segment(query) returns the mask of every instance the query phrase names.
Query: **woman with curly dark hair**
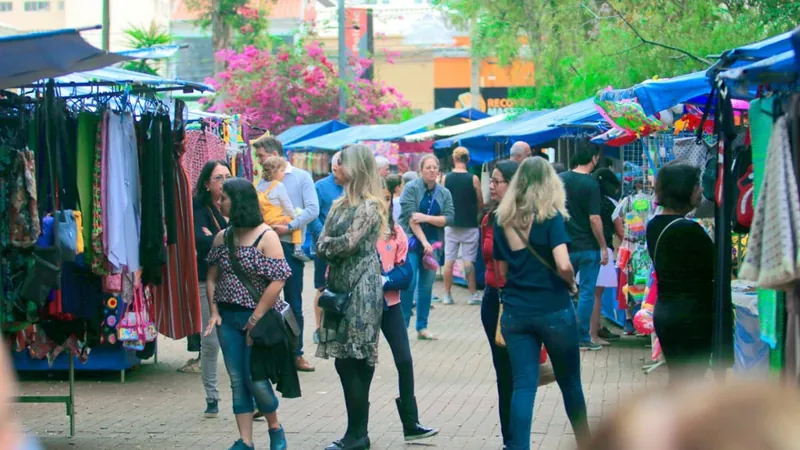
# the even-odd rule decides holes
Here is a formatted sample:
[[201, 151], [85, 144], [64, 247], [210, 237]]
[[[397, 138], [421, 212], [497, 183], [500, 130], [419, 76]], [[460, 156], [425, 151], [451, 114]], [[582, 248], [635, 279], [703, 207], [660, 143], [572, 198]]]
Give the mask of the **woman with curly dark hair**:
[[[232, 176], [227, 162], [220, 160], [211, 160], [204, 165], [193, 191], [193, 207], [194, 233], [197, 257], [197, 266], [200, 298], [203, 322], [206, 323], [210, 318], [210, 310], [207, 296], [206, 281], [208, 269], [206, 258], [212, 247], [214, 236], [227, 226], [227, 220], [219, 210], [223, 183]], [[200, 339], [200, 354], [198, 361], [206, 396], [206, 409], [204, 414], [207, 419], [217, 417], [219, 398], [217, 375], [218, 357], [220, 349], [216, 332], [212, 331], [209, 336], [202, 337], [198, 335], [189, 338], [190, 341]], [[185, 372], [197, 372], [196, 360], [191, 360], [180, 371]]]
[[[256, 190], [252, 183], [244, 179], [236, 178], [224, 182], [220, 204], [222, 214], [229, 217], [230, 228], [217, 233], [207, 259], [208, 263], [207, 289], [211, 316], [205, 331], [207, 337], [216, 329], [227, 370], [231, 380], [233, 409], [241, 437], [231, 449], [253, 449], [253, 423], [254, 403], [267, 419], [272, 450], [285, 450], [287, 446], [284, 431], [277, 418], [278, 399], [269, 380], [253, 381], [251, 362], [253, 352], [250, 332], [271, 308], [283, 309], [278, 296], [291, 272], [277, 234], [264, 223]], [[260, 292], [260, 297], [256, 298], [251, 292]]]

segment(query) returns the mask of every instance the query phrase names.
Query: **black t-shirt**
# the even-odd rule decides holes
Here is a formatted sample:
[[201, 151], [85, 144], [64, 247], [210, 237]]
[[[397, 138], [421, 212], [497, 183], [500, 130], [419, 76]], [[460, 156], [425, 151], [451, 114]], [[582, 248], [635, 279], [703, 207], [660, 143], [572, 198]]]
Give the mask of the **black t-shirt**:
[[565, 186], [567, 201], [567, 207], [570, 217], [565, 226], [572, 242], [569, 247], [570, 252], [599, 250], [599, 245], [594, 235], [591, 227], [590, 216], [595, 215], [599, 216], [601, 212], [602, 198], [600, 187], [595, 178], [588, 174], [582, 174], [571, 170], [560, 174]]
[[[659, 302], [665, 300], [690, 298], [699, 300], [686, 305], [684, 311], [688, 318], [700, 313], [709, 314], [712, 308], [714, 295], [713, 289], [714, 271], [714, 245], [710, 237], [699, 224], [675, 215], [659, 215], [652, 218], [647, 225], [647, 246], [650, 258], [656, 257], [654, 262], [658, 283], [658, 292]], [[662, 231], [673, 221], [675, 221], [661, 236]]]
[[[503, 292], [502, 302], [511, 311], [523, 314], [547, 314], [569, 308], [571, 303], [568, 287], [564, 281], [530, 252], [526, 247], [516, 250], [510, 248], [504, 229], [495, 223], [493, 231], [494, 236], [493, 255], [496, 260], [508, 263], [508, 276]], [[543, 222], [532, 224], [528, 239], [529, 243], [552, 268], [556, 267], [552, 251], [557, 246], [570, 243], [566, 231], [563, 217], [559, 214]]]
[[445, 178], [445, 186], [451, 193], [454, 199], [454, 207], [455, 211], [454, 220], [452, 226], [460, 228], [478, 228], [478, 204], [477, 193], [473, 183], [474, 179], [474, 175], [468, 172], [449, 172]]

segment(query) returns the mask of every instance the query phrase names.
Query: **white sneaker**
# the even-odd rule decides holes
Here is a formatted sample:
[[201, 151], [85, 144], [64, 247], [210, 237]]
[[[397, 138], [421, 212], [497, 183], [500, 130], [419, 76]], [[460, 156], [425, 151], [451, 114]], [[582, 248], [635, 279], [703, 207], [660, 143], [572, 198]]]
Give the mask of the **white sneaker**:
[[444, 298], [442, 302], [442, 303], [446, 305], [450, 305], [454, 304], [453, 298], [452, 298], [451, 294], [445, 294]]
[[475, 292], [472, 296], [470, 300], [468, 302], [469, 305], [480, 305], [482, 302], [482, 294], [479, 292]]

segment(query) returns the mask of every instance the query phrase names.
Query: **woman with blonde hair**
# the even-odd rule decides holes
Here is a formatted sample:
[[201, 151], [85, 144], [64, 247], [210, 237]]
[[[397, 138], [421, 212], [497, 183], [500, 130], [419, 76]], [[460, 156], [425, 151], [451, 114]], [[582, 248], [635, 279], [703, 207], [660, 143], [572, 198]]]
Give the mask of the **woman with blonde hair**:
[[316, 354], [320, 358], [335, 358], [335, 365], [343, 389], [348, 420], [347, 430], [343, 438], [332, 443], [326, 450], [352, 450], [367, 449], [371, 446], [368, 434], [369, 392], [378, 356], [378, 338], [380, 333], [383, 309], [383, 295], [380, 263], [376, 247], [379, 236], [387, 231], [387, 211], [383, 196], [383, 190], [374, 156], [368, 148], [362, 145], [354, 145], [344, 149], [336, 164], [344, 183], [344, 195], [333, 203], [318, 242], [317, 253], [330, 265], [326, 291], [322, 295], [319, 303], [324, 312], [320, 333], [320, 341]]
[[564, 222], [569, 218], [566, 208], [566, 196], [563, 184], [550, 164], [542, 158], [530, 157], [523, 161], [510, 183], [496, 213], [493, 253], [502, 279], [506, 280], [501, 300], [502, 304], [501, 331], [507, 345], [513, 376], [510, 425], [511, 438], [507, 448], [515, 450], [528, 450], [530, 446], [530, 435], [534, 401], [539, 379], [539, 358], [542, 345], [546, 347], [551, 360], [556, 380], [561, 390], [567, 414], [578, 442], [585, 442], [589, 437], [586, 406], [580, 378], [580, 356], [576, 313], [570, 296], [577, 292], [573, 268], [570, 262], [567, 245], [570, 241]]

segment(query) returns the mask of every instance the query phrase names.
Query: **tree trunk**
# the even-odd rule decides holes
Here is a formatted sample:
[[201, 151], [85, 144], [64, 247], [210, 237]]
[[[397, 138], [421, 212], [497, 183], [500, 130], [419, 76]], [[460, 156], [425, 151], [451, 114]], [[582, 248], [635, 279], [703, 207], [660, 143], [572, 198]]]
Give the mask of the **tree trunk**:
[[[215, 54], [220, 51], [231, 47], [231, 41], [232, 31], [229, 25], [225, 23], [224, 19], [219, 10], [213, 12], [212, 17], [212, 42], [213, 50]], [[214, 75], [225, 70], [224, 63], [218, 62], [215, 56], [214, 69]]]
[[471, 58], [471, 84], [470, 89], [471, 107], [480, 111], [481, 107], [480, 76], [482, 59], [474, 53]]

